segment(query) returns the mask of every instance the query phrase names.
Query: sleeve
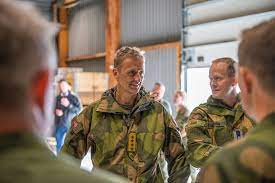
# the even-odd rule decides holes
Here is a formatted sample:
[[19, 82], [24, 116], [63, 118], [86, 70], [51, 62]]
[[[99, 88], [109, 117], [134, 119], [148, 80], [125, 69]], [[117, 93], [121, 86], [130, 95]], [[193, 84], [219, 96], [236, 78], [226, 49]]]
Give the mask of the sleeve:
[[166, 126], [165, 133], [165, 140], [163, 150], [164, 151], [166, 160], [168, 164], [168, 169], [169, 177], [168, 182], [187, 182], [190, 172], [189, 164], [187, 161], [187, 156], [178, 127], [176, 123], [168, 112], [164, 110], [164, 116]]
[[85, 155], [90, 147], [92, 152], [95, 150], [95, 144], [92, 139], [93, 138], [89, 138], [90, 125], [92, 116], [92, 113], [93, 107], [91, 106], [86, 107], [81, 113], [73, 118], [71, 124], [72, 122], [71, 127], [68, 132], [66, 136], [64, 144], [61, 151], [61, 155], [68, 155], [73, 157], [79, 160], [82, 160]]
[[69, 102], [71, 102], [69, 106], [69, 109], [70, 113], [74, 114], [75, 115], [76, 115], [80, 112], [81, 108], [81, 104], [79, 98], [77, 96], [73, 96], [71, 101]]
[[189, 151], [189, 155], [188, 157], [190, 164], [198, 168], [202, 167], [205, 163], [212, 153], [220, 148], [212, 143], [212, 139], [207, 129], [208, 120], [207, 118], [207, 114], [201, 109], [197, 107], [191, 113], [189, 118], [185, 129], [187, 137], [187, 146]]

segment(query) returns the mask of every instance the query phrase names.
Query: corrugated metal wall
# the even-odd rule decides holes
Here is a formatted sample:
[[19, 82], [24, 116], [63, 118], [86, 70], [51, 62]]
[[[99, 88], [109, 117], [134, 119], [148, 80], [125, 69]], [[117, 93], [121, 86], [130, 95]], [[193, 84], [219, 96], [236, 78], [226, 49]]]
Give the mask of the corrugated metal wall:
[[[185, 18], [183, 30], [186, 34], [184, 34], [184, 46], [186, 47], [202, 45], [219, 43], [229, 41], [236, 41], [239, 37], [241, 31], [263, 21], [268, 20], [275, 16], [275, 0], [253, 0], [249, 1], [231, 0], [212, 0], [210, 1], [206, 1], [204, 2], [186, 6], [183, 11]], [[223, 11], [216, 11], [221, 10]]]
[[91, 55], [96, 53], [105, 52], [105, 1], [99, 0], [80, 0], [80, 3], [69, 11], [69, 57], [72, 57], [84, 55]]
[[171, 41], [180, 40], [181, 18], [181, 14], [182, 0], [121, 0], [121, 44], [124, 45], [138, 45], [138, 46]]
[[[212, 0], [201, 2], [197, 1], [194, 5], [195, 0], [187, 0], [183, 12], [184, 20], [183, 22], [182, 37], [185, 55], [184, 62], [187, 61], [187, 67], [196, 67], [209, 66], [212, 60], [208, 59], [222, 54], [224, 52], [230, 53], [226, 50], [231, 50], [232, 55], [223, 55], [226, 56], [230, 56], [235, 58], [239, 42], [238, 41], [242, 31], [259, 23], [275, 17], [275, 0], [255, 0], [251, 1], [229, 0]], [[199, 57], [205, 59], [202, 61], [198, 61]], [[219, 49], [211, 49], [216, 46]], [[217, 10], [224, 10], [222, 11], [215, 11]], [[220, 47], [221, 43], [223, 47]]]
[[[199, 88], [205, 91], [203, 93], [211, 93], [210, 89], [205, 81], [208, 76], [208, 67], [210, 67], [212, 60], [221, 57], [231, 57], [237, 60], [237, 53], [241, 32], [245, 29], [275, 17], [275, 0], [251, 0], [247, 1], [243, 0], [185, 0], [185, 7], [183, 7], [183, 14], [182, 45], [184, 46], [183, 53], [183, 62], [184, 64], [182, 76], [184, 79], [183, 85], [185, 90], [187, 90], [189, 96], [192, 95], [188, 100], [187, 96], [187, 105], [195, 107], [200, 103], [205, 101], [207, 97], [202, 98], [201, 92], [197, 92]], [[203, 81], [204, 82], [198, 85], [197, 80]], [[192, 99], [201, 99], [201, 101], [195, 101]], [[200, 70], [200, 75], [196, 74]]]
[[159, 82], [163, 83], [166, 87], [166, 90], [164, 98], [169, 101], [173, 110], [173, 114], [175, 114], [175, 109], [172, 102], [172, 98], [174, 93], [176, 89], [176, 63], [177, 59], [176, 54], [176, 49], [174, 48], [167, 48], [165, 49], [161, 49], [149, 51], [146, 52], [146, 67], [144, 85], [147, 90], [151, 90], [152, 89], [155, 82]]
[[68, 67], [76, 67], [83, 68], [83, 71], [86, 72], [105, 72], [105, 62], [103, 57], [102, 59], [98, 60], [89, 60], [74, 62], [68, 62]]

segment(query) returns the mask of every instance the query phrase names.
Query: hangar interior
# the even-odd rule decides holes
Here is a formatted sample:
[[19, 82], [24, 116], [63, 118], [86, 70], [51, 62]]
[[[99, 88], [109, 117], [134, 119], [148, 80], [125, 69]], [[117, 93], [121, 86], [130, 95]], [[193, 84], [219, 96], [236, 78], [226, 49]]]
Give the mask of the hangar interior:
[[[136, 46], [145, 51], [146, 60], [145, 64], [146, 68], [144, 86], [148, 91], [152, 90], [155, 82], [160, 82], [165, 85], [166, 89], [164, 97], [171, 105], [174, 117], [177, 111], [173, 103], [173, 96], [176, 90], [187, 92], [186, 105], [190, 111], [201, 103], [205, 102], [211, 93], [208, 74], [211, 63], [214, 59], [222, 57], [231, 57], [238, 62], [238, 46], [242, 31], [264, 21], [269, 20], [275, 17], [275, 0], [269, 0], [23, 0], [33, 2], [45, 17], [49, 20], [59, 24], [60, 30], [56, 38], [56, 47], [58, 51], [58, 71], [55, 81], [55, 86], [61, 78], [65, 78], [71, 83], [73, 91], [79, 96], [84, 107], [97, 100], [105, 90], [114, 86], [116, 82], [112, 74], [114, 56], [117, 49], [123, 46]], [[91, 169], [89, 154], [83, 162], [83, 167], [89, 170]]]
[[[241, 31], [263, 21], [268, 20], [275, 16], [275, 0], [253, 0], [249, 1], [231, 0], [174, 0], [170, 1], [164, 0], [60, 0], [32, 0], [48, 19], [61, 24], [61, 30], [58, 36], [58, 44], [60, 73], [71, 73], [86, 72], [103, 74], [94, 76], [87, 74], [78, 76], [66, 75], [74, 84], [74, 91], [80, 93], [86, 105], [97, 99], [104, 90], [113, 86], [115, 82], [112, 77], [112, 60], [115, 50], [122, 46], [137, 46], [146, 51], [146, 71], [144, 85], [147, 90], [151, 90], [155, 82], [161, 82], [166, 86], [165, 99], [172, 103], [172, 98], [175, 90], [183, 90], [187, 92], [186, 104], [190, 110], [207, 99], [210, 94], [208, 70], [212, 60], [219, 57], [231, 57], [237, 61], [237, 49]], [[88, 78], [93, 79], [95, 84], [87, 87]], [[102, 86], [94, 91], [98, 83]], [[102, 82], [96, 82], [98, 76]], [[173, 112], [175, 116], [175, 109], [172, 105]]]

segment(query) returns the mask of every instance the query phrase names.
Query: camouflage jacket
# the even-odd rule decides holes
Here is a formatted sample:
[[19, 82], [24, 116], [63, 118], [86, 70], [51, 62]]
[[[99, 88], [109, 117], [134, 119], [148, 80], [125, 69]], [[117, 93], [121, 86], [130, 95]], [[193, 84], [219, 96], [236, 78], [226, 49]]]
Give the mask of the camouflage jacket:
[[184, 106], [182, 106], [182, 108], [181, 106], [177, 112], [177, 114], [175, 120], [177, 123], [181, 131], [182, 130], [183, 130], [185, 126], [187, 123], [188, 118], [189, 114], [188, 113], [188, 109]]
[[135, 105], [131, 110], [127, 110], [121, 107], [115, 100], [113, 96], [113, 89], [105, 92], [100, 100], [90, 105], [72, 120], [72, 126], [66, 138], [62, 151], [71, 155], [78, 159], [82, 159], [91, 146], [91, 153], [92, 161], [95, 166], [115, 173], [126, 177], [133, 182], [163, 182], [157, 160], [162, 149], [168, 163], [169, 182], [186, 182], [189, 175], [189, 170], [184, 147], [182, 143], [181, 137], [176, 124], [172, 118], [160, 103], [156, 102], [143, 90], [138, 93], [139, 99]]
[[108, 173], [97, 170], [97, 173], [92, 175], [86, 172], [79, 170], [79, 167], [75, 167], [71, 164], [67, 164], [57, 158], [50, 150], [46, 148], [42, 141], [38, 140], [35, 136], [30, 133], [21, 133], [17, 132], [19, 133], [0, 135], [0, 173], [0, 182], [2, 183], [6, 182], [13, 183], [23, 182], [24, 183], [28, 182], [31, 183], [60, 183], [64, 182], [69, 183], [85, 183], [89, 182], [116, 183], [126, 182], [125, 180], [118, 177], [109, 178], [110, 174]]
[[234, 142], [228, 145], [223, 149], [210, 158], [205, 169], [201, 173], [200, 181], [207, 183], [209, 182], [214, 183], [229, 183], [233, 182], [240, 183], [247, 182], [251, 183], [264, 182], [268, 183], [275, 182], [275, 145], [274, 141], [275, 137], [275, 113], [268, 115], [268, 116], [252, 130], [250, 132], [246, 137], [239, 141]]
[[240, 101], [238, 96], [238, 101], [233, 108], [229, 107], [220, 100], [215, 99], [210, 96], [206, 103], [200, 105], [194, 109], [190, 115], [186, 128], [187, 138], [188, 139], [187, 143], [189, 151], [189, 159], [191, 164], [196, 167], [202, 167], [211, 154], [222, 146], [226, 143], [231, 141], [242, 137], [253, 127], [254, 123], [247, 116], [243, 111]]

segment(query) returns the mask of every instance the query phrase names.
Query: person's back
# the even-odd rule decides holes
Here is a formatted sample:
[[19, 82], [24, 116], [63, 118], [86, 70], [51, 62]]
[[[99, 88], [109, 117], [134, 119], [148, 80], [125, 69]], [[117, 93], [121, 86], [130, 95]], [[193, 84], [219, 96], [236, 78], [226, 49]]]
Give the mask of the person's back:
[[88, 172], [76, 170], [78, 167], [73, 168], [71, 164], [70, 165], [65, 163], [61, 160], [56, 158], [56, 156], [49, 151], [41, 141], [39, 141], [36, 137], [29, 133], [13, 133], [15, 134], [0, 135], [1, 148], [0, 153], [0, 165], [1, 163], [0, 170], [1, 174], [0, 178], [0, 182], [8, 182], [12, 183], [23, 182], [55, 183], [66, 182], [77, 182], [81, 183], [88, 182], [118, 182], [123, 181], [114, 177], [109, 176], [103, 177], [97, 174], [97, 175], [90, 176]]

